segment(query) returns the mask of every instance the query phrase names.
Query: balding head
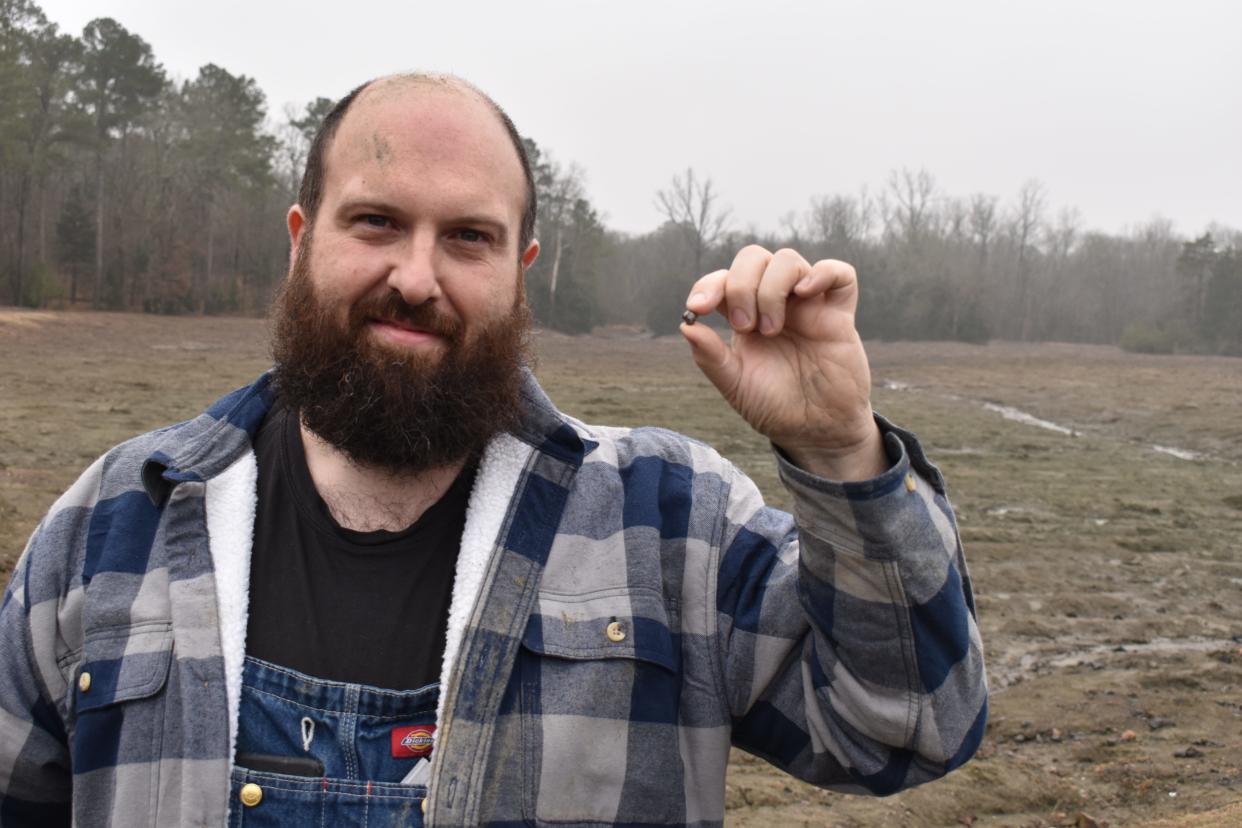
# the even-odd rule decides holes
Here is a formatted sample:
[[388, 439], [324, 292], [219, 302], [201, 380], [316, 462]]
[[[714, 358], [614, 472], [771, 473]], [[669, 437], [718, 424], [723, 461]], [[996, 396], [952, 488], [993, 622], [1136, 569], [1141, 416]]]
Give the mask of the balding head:
[[525, 183], [525, 205], [520, 224], [518, 252], [520, 256], [534, 238], [537, 210], [537, 198], [533, 175], [524, 143], [511, 119], [490, 97], [465, 80], [452, 75], [433, 73], [404, 73], [375, 79], [358, 86], [337, 102], [325, 118], [312, 141], [298, 195], [298, 202], [311, 228], [323, 199], [326, 176], [326, 160], [334, 139], [347, 114], [356, 107], [380, 104], [397, 97], [423, 90], [471, 96], [483, 102], [495, 115], [507, 133], [520, 165]]

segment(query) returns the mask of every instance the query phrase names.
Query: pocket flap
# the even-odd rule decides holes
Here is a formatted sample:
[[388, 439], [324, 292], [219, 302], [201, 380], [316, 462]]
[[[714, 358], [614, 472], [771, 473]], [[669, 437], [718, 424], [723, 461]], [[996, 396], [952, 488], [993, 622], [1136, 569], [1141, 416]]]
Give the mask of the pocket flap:
[[81, 712], [102, 708], [116, 703], [148, 697], [158, 692], [165, 684], [169, 673], [173, 649], [173, 636], [170, 622], [149, 622], [129, 627], [112, 627], [89, 632], [84, 642], [83, 659], [79, 668], [76, 686], [77, 710]]
[[662, 597], [651, 590], [610, 590], [582, 595], [540, 594], [536, 610], [531, 617], [522, 639], [523, 646], [535, 653], [570, 659], [628, 658], [653, 663], [675, 672], [678, 668], [679, 659], [675, 650]]

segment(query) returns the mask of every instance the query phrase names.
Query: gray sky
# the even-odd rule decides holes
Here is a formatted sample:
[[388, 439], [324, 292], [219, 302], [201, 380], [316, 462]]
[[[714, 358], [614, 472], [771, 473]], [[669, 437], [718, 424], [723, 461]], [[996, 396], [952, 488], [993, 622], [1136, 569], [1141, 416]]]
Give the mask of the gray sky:
[[267, 94], [271, 114], [319, 95], [338, 97], [367, 77], [411, 68], [455, 72], [476, 83], [506, 107], [522, 131], [562, 160], [585, 168], [589, 194], [614, 228], [643, 233], [660, 223], [653, 194], [687, 165], [714, 179], [739, 228], [777, 229], [781, 215], [805, 209], [813, 196], [882, 187], [890, 170], [903, 165], [932, 171], [942, 191], [958, 196], [981, 190], [1010, 200], [1025, 179], [1042, 180], [1052, 207], [1077, 206], [1087, 226], [1113, 232], [1163, 214], [1183, 233], [1200, 232], [1210, 220], [1242, 228], [1242, 4], [1235, 0], [964, 2], [756, 2], [480, 0], [476, 2], [264, 2], [260, 0], [38, 0], [50, 18], [76, 34], [93, 16], [110, 15], [150, 42], [157, 57], [174, 76], [189, 78], [207, 61], [254, 77]]

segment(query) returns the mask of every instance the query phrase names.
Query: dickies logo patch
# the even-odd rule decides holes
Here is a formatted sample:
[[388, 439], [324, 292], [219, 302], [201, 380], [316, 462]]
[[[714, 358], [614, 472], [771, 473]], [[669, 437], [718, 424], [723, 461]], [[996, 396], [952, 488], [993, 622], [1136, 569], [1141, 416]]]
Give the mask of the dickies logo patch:
[[391, 732], [391, 754], [393, 758], [413, 758], [426, 757], [431, 753], [434, 742], [434, 733], [436, 729], [434, 725], [417, 725], [393, 728]]

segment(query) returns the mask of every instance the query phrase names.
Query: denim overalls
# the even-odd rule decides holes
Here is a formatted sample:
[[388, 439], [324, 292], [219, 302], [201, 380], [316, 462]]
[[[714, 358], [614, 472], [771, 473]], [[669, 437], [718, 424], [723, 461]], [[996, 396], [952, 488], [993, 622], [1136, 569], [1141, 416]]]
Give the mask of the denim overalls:
[[[439, 685], [398, 692], [361, 685], [321, 680], [247, 656], [244, 663], [236, 759], [231, 781], [229, 826], [403, 826], [422, 828], [422, 805], [427, 793], [426, 784], [401, 784], [423, 756], [429, 758], [431, 734], [434, 730]], [[294, 773], [244, 767], [242, 762], [258, 754], [270, 758], [250, 764], [269, 764], [284, 757], [301, 765]], [[320, 762], [322, 773], [302, 775]]]

